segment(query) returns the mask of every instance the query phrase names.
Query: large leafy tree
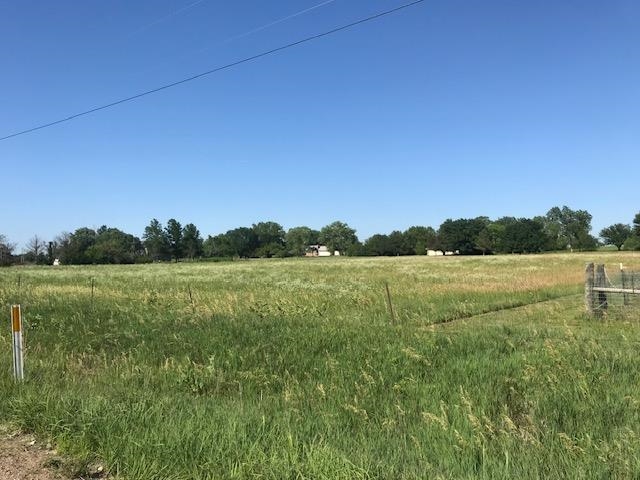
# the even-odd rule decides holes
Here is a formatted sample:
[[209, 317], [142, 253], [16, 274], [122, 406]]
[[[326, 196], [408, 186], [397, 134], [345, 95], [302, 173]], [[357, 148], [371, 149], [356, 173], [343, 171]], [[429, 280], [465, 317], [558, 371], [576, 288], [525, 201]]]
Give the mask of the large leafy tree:
[[622, 223], [618, 223], [604, 228], [600, 232], [600, 236], [606, 244], [615, 245], [619, 251], [622, 246], [628, 238], [632, 236], [632, 230], [630, 226]]
[[548, 243], [548, 238], [544, 230], [544, 225], [538, 221], [526, 218], [522, 218], [506, 224], [503, 233], [502, 245], [505, 251], [513, 253], [537, 253], [545, 250]]
[[240, 227], [235, 229], [227, 231], [225, 234], [214, 237], [219, 249], [219, 256], [231, 256], [245, 258], [251, 257], [254, 253], [258, 245], [258, 241], [254, 231], [250, 228], [244, 227]]
[[176, 261], [181, 258], [182, 254], [183, 247], [182, 240], [182, 227], [180, 223], [176, 220], [172, 218], [168, 220], [167, 225], [165, 229], [166, 237], [168, 241], [169, 251], [172, 258]]
[[197, 228], [193, 223], [189, 223], [182, 229], [182, 240], [183, 252], [189, 259], [193, 259], [202, 255], [203, 249], [203, 241]]
[[427, 253], [427, 249], [435, 249], [438, 245], [438, 240], [436, 231], [432, 227], [416, 226], [412, 226], [405, 231], [404, 234], [406, 245], [411, 254], [419, 255], [423, 255]]
[[490, 223], [486, 228], [491, 236], [492, 244], [492, 251], [499, 253], [511, 253], [508, 247], [505, 243], [505, 231], [507, 226], [517, 222], [517, 218], [508, 216], [504, 216]]
[[640, 250], [640, 237], [633, 235], [627, 239], [624, 243], [622, 248], [626, 251], [636, 251]]
[[482, 251], [477, 245], [477, 239], [479, 235], [488, 223], [487, 217], [478, 217], [474, 219], [460, 219], [456, 220], [448, 219], [440, 226], [438, 235], [440, 240], [441, 248], [446, 251], [457, 251], [461, 254], [465, 255], [482, 253]]
[[635, 215], [633, 220], [632, 231], [632, 235], [625, 242], [623, 246], [624, 249], [629, 251], [634, 250], [640, 250], [640, 212]]
[[595, 239], [590, 235], [592, 215], [585, 210], [573, 210], [566, 206], [561, 207], [554, 207], [547, 212], [545, 219], [545, 231], [553, 240], [555, 249], [561, 250], [568, 249], [572, 249], [585, 250], [593, 248], [597, 243]]
[[635, 216], [633, 222], [633, 234], [638, 237], [640, 237], [640, 212], [638, 212]]
[[61, 261], [66, 264], [88, 264], [95, 263], [87, 251], [96, 243], [97, 233], [92, 229], [84, 227], [78, 229], [71, 234], [68, 235], [65, 242], [61, 244]]
[[477, 248], [482, 251], [483, 256], [484, 255], [489, 252], [492, 252], [496, 250], [496, 240], [489, 226], [487, 226], [481, 230], [476, 239], [475, 243]]
[[338, 221], [336, 221], [322, 228], [319, 235], [319, 242], [327, 246], [330, 251], [338, 251], [342, 253], [348, 252], [352, 246], [358, 242], [356, 231], [345, 223]]
[[393, 231], [388, 235], [380, 234], [376, 234], [367, 239], [364, 244], [362, 249], [365, 255], [380, 256], [386, 256], [409, 255], [414, 253], [414, 249], [410, 246], [406, 236], [403, 232], [397, 231]]
[[306, 226], [300, 226], [298, 227], [294, 227], [288, 230], [285, 236], [285, 241], [287, 254], [291, 256], [302, 256], [310, 245], [318, 244], [319, 231], [310, 228]]
[[348, 256], [364, 256], [365, 254], [363, 244], [358, 240], [351, 244], [350, 244], [346, 251], [344, 253]]
[[375, 256], [380, 256], [391, 255], [392, 249], [391, 243], [388, 235], [382, 234], [375, 234], [365, 240], [364, 244], [363, 249], [366, 255]]
[[148, 256], [153, 260], [167, 260], [170, 256], [169, 240], [165, 231], [162, 225], [155, 217], [146, 228], [145, 226], [143, 237], [143, 243]]
[[267, 257], [280, 256], [284, 254], [285, 240], [285, 231], [281, 225], [272, 221], [256, 223], [251, 227], [256, 238], [257, 246], [253, 256], [262, 257]]
[[134, 263], [137, 256], [142, 255], [144, 251], [140, 239], [130, 234], [124, 232], [116, 228], [107, 228], [106, 226], [98, 229], [95, 242], [92, 246], [88, 248], [86, 253], [93, 263], [110, 264], [127, 264]]
[[390, 233], [388, 237], [391, 251], [390, 255], [396, 256], [399, 255], [407, 255], [414, 254], [414, 249], [407, 240], [407, 238], [403, 232], [396, 230]]
[[204, 255], [207, 257], [233, 257], [235, 253], [231, 245], [229, 237], [225, 234], [219, 234], [215, 236], [210, 236], [204, 241], [203, 246]]

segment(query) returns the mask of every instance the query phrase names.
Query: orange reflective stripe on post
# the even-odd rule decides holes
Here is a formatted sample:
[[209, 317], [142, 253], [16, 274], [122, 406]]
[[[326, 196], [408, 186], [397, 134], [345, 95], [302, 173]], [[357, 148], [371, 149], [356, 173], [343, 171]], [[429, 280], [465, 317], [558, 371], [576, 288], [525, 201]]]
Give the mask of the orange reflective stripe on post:
[[21, 308], [19, 304], [11, 306], [11, 316], [13, 344], [13, 358], [14, 376], [17, 381], [22, 381], [24, 378], [24, 359], [22, 331], [22, 327]]
[[22, 330], [21, 313], [20, 309], [20, 305], [13, 305], [11, 310], [12, 314], [12, 330], [14, 333], [17, 332], [21, 332]]

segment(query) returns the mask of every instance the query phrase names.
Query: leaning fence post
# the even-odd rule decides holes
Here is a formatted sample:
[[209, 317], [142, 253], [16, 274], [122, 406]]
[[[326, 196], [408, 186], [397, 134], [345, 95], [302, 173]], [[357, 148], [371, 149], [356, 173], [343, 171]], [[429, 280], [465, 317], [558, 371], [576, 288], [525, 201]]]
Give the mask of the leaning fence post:
[[389, 288], [388, 282], [385, 282], [386, 298], [387, 300], [391, 324], [394, 325], [396, 322], [395, 312], [394, 311]]
[[586, 265], [585, 276], [585, 305], [587, 313], [591, 314], [595, 314], [595, 309], [594, 294], [593, 290], [594, 284], [594, 263], [589, 263]]

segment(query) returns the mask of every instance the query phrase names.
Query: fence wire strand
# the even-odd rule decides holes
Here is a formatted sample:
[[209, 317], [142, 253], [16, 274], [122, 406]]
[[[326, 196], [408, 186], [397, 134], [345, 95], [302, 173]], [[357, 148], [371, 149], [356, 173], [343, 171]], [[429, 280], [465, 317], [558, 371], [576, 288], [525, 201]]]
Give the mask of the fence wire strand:
[[631, 312], [635, 308], [640, 310], [640, 295], [635, 292], [640, 285], [640, 271], [633, 271], [622, 268], [610, 276], [606, 269], [604, 273], [606, 284], [600, 286], [622, 289], [628, 289], [632, 292], [600, 292], [594, 291], [592, 295], [597, 296], [594, 300], [594, 309], [601, 312], [607, 310], [613, 309], [617, 311], [623, 308], [629, 308]]

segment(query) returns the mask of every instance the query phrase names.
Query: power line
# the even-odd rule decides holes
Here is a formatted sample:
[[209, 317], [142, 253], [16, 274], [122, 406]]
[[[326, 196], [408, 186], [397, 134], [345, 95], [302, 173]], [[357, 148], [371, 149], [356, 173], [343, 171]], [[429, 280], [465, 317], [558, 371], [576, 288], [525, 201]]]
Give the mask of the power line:
[[153, 94], [197, 79], [206, 76], [241, 65], [308, 42], [321, 38], [394, 13], [426, 1], [424, 0], [415, 0], [411, 2], [394, 8], [353, 22], [316, 35], [310, 36], [300, 40], [227, 64], [150, 90], [72, 115], [68, 117], [44, 124], [8, 135], [0, 137], [0, 141], [2, 141], [76, 119], [76, 118], [87, 115]]
[[323, 2], [304, 9], [275, 20], [241, 33], [233, 35], [212, 45], [208, 45], [195, 51], [199, 53], [210, 51], [213, 48], [218, 46], [227, 44], [254, 34], [289, 20], [327, 5], [335, 2], [337, 0], [324, 0]]

